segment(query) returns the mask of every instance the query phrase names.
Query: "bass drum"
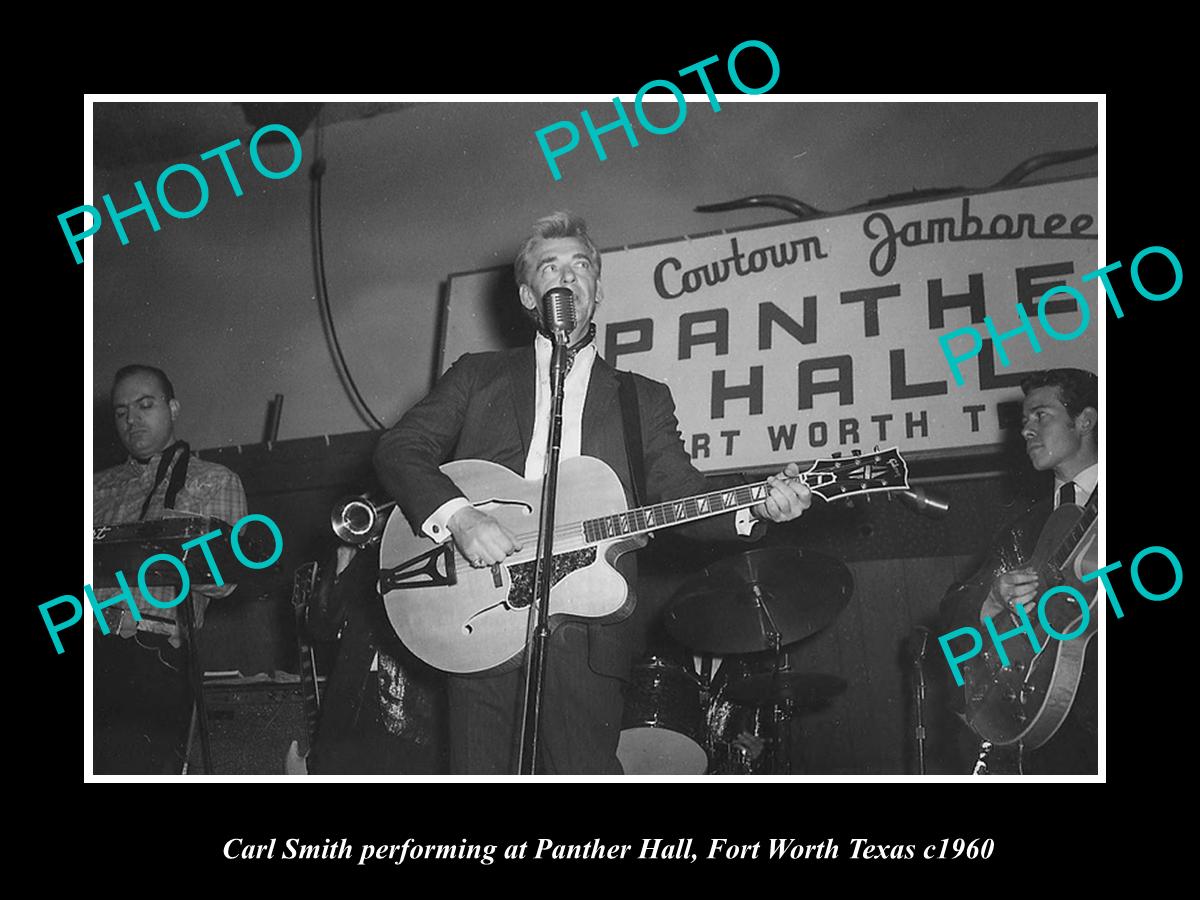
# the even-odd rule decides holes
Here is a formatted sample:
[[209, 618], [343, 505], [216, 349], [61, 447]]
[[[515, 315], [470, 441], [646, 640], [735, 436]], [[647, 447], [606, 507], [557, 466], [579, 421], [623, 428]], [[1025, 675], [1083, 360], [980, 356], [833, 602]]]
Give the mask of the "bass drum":
[[705, 718], [700, 699], [700, 685], [696, 677], [682, 667], [657, 656], [651, 656], [633, 669], [633, 682], [626, 692], [623, 720], [617, 755], [626, 775], [702, 775], [709, 766], [705, 748]]

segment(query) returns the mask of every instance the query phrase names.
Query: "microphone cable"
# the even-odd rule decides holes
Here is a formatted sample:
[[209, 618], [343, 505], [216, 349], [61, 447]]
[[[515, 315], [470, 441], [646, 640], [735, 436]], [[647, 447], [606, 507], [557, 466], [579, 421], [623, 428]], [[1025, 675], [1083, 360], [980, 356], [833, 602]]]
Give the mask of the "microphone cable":
[[323, 106], [314, 123], [314, 150], [315, 160], [308, 171], [312, 185], [312, 235], [314, 251], [314, 260], [317, 273], [318, 306], [323, 325], [331, 343], [331, 353], [340, 377], [350, 393], [358, 414], [369, 422], [375, 429], [382, 430], [387, 428], [371, 409], [362, 395], [350, 371], [337, 335], [329, 302], [323, 249], [322, 226], [321, 185], [326, 166], [325, 161], [321, 155], [321, 117], [324, 111]]

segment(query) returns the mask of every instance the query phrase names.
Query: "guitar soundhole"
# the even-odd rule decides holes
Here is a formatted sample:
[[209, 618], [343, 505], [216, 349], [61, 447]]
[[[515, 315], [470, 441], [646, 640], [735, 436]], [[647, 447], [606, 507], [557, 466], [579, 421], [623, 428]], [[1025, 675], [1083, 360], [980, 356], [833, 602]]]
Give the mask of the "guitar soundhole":
[[[531, 605], [535, 578], [536, 560], [509, 567], [511, 586], [508, 601], [509, 607], [515, 609], [527, 608]], [[551, 587], [572, 572], [590, 565], [596, 561], [596, 547], [554, 555], [551, 577]]]

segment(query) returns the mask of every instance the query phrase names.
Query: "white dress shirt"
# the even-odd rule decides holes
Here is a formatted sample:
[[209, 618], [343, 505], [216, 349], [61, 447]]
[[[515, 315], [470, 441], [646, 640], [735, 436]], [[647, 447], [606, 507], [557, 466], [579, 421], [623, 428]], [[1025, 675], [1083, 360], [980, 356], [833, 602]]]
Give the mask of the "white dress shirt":
[[[593, 365], [598, 354], [594, 341], [577, 351], [566, 378], [564, 389], [560, 460], [581, 456], [582, 417]], [[529, 480], [539, 480], [543, 477], [548, 439], [551, 405], [549, 369], [553, 346], [551, 341], [539, 332], [535, 339], [536, 381], [534, 427], [525, 464], [524, 477]], [[472, 504], [464, 497], [456, 497], [441, 505], [422, 525], [422, 532], [440, 544], [451, 537], [447, 524], [457, 511]], [[755, 521], [748, 509], [738, 511], [735, 522], [738, 534], [749, 535]]]
[[[1098, 480], [1098, 462], [1081, 471], [1071, 480], [1075, 485], [1075, 501], [1078, 506], [1084, 506], [1096, 487]], [[1055, 508], [1058, 509], [1061, 488], [1069, 482], [1056, 478], [1054, 488], [1054, 500]]]

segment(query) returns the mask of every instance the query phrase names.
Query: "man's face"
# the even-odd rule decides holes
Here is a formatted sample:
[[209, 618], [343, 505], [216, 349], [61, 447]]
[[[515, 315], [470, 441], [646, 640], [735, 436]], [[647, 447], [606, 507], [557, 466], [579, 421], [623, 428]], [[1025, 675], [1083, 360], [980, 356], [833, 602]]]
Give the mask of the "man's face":
[[1074, 421], [1061, 401], [1060, 390], [1057, 386], [1049, 385], [1032, 390], [1026, 397], [1023, 404], [1022, 435], [1026, 442], [1026, 450], [1036, 470], [1062, 469], [1069, 478], [1083, 467], [1075, 468], [1072, 464], [1084, 448], [1087, 432], [1096, 426], [1095, 411], [1090, 407], [1084, 409]]
[[561, 286], [569, 288], [574, 293], [577, 324], [569, 342], [574, 343], [586, 334], [603, 294], [597, 271], [589, 256], [587, 245], [577, 237], [544, 239], [534, 244], [529, 255], [529, 283], [519, 286], [521, 303], [528, 309], [535, 310], [540, 307], [542, 296], [552, 287]]
[[136, 372], [123, 378], [115, 385], [112, 396], [115, 424], [120, 440], [131, 455], [145, 459], [161, 451], [175, 441], [173, 428], [179, 409], [178, 401], [166, 399], [162, 386], [153, 374]]

